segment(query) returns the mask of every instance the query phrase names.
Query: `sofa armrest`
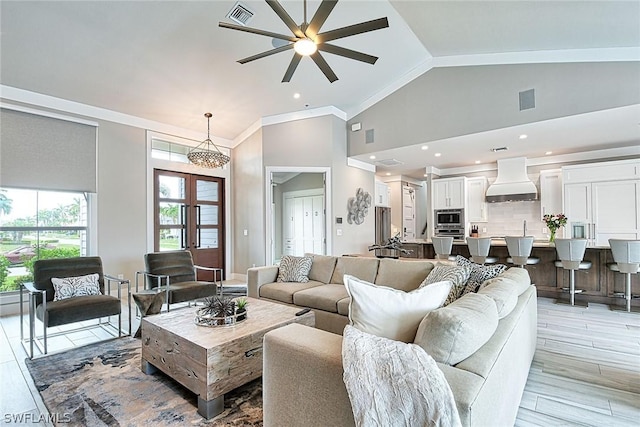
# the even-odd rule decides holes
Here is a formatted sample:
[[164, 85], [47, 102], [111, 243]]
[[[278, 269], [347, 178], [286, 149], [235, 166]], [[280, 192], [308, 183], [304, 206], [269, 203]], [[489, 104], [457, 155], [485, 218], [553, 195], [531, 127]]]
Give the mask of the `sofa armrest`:
[[342, 337], [325, 331], [297, 324], [292, 324], [269, 332], [264, 336], [263, 371], [263, 408], [264, 426], [354, 426], [355, 424], [349, 398], [343, 380], [343, 375], [341, 351], [342, 347]]
[[275, 282], [277, 279], [279, 269], [278, 266], [264, 266], [260, 267], [252, 267], [247, 270], [247, 275], [248, 297], [259, 298], [259, 289], [262, 285]]

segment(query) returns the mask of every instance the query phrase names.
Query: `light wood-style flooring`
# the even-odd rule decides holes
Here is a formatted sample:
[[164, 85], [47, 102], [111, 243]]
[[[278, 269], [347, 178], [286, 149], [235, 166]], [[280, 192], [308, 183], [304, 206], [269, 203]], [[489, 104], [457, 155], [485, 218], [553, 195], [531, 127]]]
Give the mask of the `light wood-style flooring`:
[[[538, 345], [518, 414], [516, 426], [640, 426], [640, 314], [610, 311], [606, 305], [593, 304], [587, 309], [554, 304], [552, 299], [538, 298]], [[38, 423], [8, 423], [7, 415], [30, 413], [33, 420], [47, 413], [23, 361], [26, 355], [19, 342], [19, 320], [17, 316], [0, 317], [0, 424], [15, 425], [52, 425], [45, 421]], [[99, 339], [97, 335], [92, 337], [85, 332], [71, 333], [55, 341], [52, 351], [83, 345]], [[138, 323], [134, 320], [134, 332]]]

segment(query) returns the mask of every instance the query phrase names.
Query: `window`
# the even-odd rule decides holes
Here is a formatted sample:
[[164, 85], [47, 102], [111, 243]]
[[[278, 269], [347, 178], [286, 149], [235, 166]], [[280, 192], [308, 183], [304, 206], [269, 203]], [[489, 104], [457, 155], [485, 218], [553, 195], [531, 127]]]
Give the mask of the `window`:
[[38, 259], [71, 257], [87, 255], [88, 206], [87, 193], [26, 190], [22, 189], [0, 188], [0, 292], [19, 290], [20, 283], [31, 280], [33, 262]]

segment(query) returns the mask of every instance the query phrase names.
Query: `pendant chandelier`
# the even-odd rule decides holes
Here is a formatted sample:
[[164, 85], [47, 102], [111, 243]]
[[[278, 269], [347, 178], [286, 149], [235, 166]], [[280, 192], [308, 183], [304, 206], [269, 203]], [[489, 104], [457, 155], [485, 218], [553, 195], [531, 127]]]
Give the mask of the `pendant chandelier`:
[[222, 153], [210, 138], [210, 119], [213, 115], [210, 113], [205, 113], [204, 116], [207, 117], [207, 139], [205, 140], [196, 147], [190, 150], [187, 155], [188, 160], [195, 165], [207, 168], [219, 168], [230, 162], [230, 157]]

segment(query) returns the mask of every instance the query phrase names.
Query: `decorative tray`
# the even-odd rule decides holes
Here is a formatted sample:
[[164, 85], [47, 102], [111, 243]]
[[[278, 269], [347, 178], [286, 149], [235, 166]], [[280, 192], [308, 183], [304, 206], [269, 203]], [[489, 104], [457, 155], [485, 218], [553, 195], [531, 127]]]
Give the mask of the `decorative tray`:
[[222, 317], [217, 317], [210, 314], [202, 314], [200, 309], [196, 311], [195, 324], [199, 326], [214, 327], [223, 327], [232, 326], [243, 321], [247, 319], [247, 312], [245, 311]]

